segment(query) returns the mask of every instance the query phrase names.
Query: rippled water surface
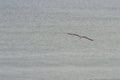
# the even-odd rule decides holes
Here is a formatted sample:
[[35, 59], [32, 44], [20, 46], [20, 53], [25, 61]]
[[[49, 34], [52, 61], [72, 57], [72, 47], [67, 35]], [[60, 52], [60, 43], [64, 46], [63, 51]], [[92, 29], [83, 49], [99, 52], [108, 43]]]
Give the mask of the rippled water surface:
[[[120, 79], [119, 74], [120, 76], [120, 53], [119, 55], [120, 49], [120, 30], [119, 32], [120, 26], [120, 1], [118, 0], [60, 0], [0, 0], [0, 80], [101, 80], [101, 79], [105, 80], [109, 80]], [[75, 36], [68, 35], [67, 33], [73, 33], [78, 34], [82, 36], [87, 36], [95, 41], [90, 41], [84, 38], [80, 39], [79, 37]]]

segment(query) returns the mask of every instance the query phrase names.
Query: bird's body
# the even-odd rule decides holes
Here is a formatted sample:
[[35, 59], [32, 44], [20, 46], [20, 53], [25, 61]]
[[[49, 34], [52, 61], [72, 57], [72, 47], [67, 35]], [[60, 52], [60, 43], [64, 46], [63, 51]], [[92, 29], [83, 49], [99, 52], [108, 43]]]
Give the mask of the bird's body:
[[94, 40], [86, 36], [81, 36], [77, 34], [69, 33], [66, 34], [76, 36], [78, 37], [87, 39], [91, 41], [95, 41]]

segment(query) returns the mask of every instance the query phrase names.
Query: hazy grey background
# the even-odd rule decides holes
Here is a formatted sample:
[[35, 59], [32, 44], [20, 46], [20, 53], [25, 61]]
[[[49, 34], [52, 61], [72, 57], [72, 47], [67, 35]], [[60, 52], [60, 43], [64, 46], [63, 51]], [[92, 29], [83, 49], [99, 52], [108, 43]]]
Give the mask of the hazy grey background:
[[[83, 80], [110, 79], [120, 79], [120, 39], [120, 0], [0, 0], [0, 80]], [[69, 32], [87, 36], [95, 40], [92, 42], [85, 39], [80, 39], [76, 37], [65, 34]]]

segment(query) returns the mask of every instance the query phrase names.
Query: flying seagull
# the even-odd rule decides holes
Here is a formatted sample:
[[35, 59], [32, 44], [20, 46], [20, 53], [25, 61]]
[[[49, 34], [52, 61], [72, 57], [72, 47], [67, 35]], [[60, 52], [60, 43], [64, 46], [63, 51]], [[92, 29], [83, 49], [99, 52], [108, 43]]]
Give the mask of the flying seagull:
[[77, 34], [70, 33], [66, 33], [69, 35], [76, 36], [78, 37], [87, 39], [91, 41], [95, 41], [94, 40], [86, 36], [81, 36]]

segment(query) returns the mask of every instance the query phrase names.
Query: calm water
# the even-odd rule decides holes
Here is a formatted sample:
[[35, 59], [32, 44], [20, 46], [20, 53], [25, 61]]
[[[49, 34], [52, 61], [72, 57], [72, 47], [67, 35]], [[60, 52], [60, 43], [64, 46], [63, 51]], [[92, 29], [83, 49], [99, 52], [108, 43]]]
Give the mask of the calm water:
[[[120, 79], [119, 74], [120, 76], [120, 70], [119, 66], [120, 58], [119, 60], [120, 54], [119, 55], [120, 50], [119, 48], [120, 46], [120, 30], [119, 32], [120, 26], [120, 1], [118, 0], [60, 0], [5, 0], [0, 0], [0, 80], [82, 80], [111, 79]], [[75, 33], [80, 35], [87, 36], [95, 40], [92, 42], [86, 39], [79, 39], [78, 37], [67, 35], [67, 33]]]

